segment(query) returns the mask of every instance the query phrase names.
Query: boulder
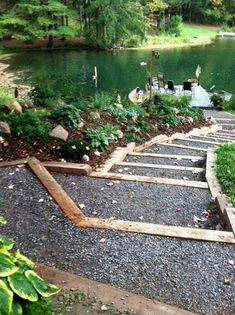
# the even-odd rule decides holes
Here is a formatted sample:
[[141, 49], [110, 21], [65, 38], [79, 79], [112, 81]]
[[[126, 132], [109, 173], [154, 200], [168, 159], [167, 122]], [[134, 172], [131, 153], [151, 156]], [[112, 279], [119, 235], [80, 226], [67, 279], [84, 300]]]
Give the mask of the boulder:
[[85, 125], [83, 121], [82, 121], [78, 124], [77, 129], [82, 129], [84, 126]]
[[5, 122], [1, 121], [0, 122], [0, 133], [5, 134], [11, 134], [11, 132], [9, 124]]
[[22, 106], [15, 100], [7, 104], [6, 105], [6, 106], [9, 110], [19, 112], [17, 113], [22, 113]]
[[91, 112], [90, 114], [90, 118], [93, 120], [99, 120], [100, 118], [100, 113], [98, 112]]
[[61, 125], [57, 125], [49, 134], [51, 138], [58, 139], [65, 141], [67, 141], [68, 136], [69, 134]]

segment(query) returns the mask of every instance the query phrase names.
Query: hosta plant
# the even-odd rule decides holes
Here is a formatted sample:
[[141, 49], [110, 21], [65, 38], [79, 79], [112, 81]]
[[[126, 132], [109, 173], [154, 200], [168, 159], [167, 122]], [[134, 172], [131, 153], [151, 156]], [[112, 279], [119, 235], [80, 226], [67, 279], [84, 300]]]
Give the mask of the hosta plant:
[[[4, 236], [0, 235], [0, 315], [19, 315], [23, 314], [23, 309], [22, 305], [26, 302], [36, 302], [42, 297], [48, 297], [59, 292], [61, 290], [53, 285], [47, 283], [40, 277], [37, 274], [34, 270], [36, 266], [33, 262], [23, 255], [21, 254], [19, 250], [13, 251], [12, 250], [14, 246], [14, 241]], [[5, 224], [6, 222], [4, 218], [0, 216], [0, 224]]]

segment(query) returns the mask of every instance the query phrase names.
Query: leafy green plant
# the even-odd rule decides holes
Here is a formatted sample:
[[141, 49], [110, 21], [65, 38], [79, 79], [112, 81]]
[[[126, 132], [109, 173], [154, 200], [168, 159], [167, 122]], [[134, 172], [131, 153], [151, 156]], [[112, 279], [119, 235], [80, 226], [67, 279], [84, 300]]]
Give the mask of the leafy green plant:
[[173, 108], [163, 103], [155, 107], [155, 112], [157, 116], [160, 120], [161, 122], [165, 124], [169, 124], [170, 127], [176, 127], [180, 122], [180, 121], [175, 112]]
[[[13, 252], [11, 251], [15, 245], [14, 241], [5, 236], [0, 235], [0, 314], [7, 315], [19, 315], [23, 314], [23, 307], [25, 301], [34, 302], [38, 301], [42, 296], [47, 298], [57, 293], [61, 290], [53, 285], [47, 283], [40, 277], [39, 277], [35, 271], [35, 264], [25, 256], [21, 254], [19, 250]], [[0, 217], [0, 224], [6, 224], [5, 218]]]
[[103, 150], [107, 150], [110, 144], [118, 139], [118, 131], [117, 127], [113, 126], [109, 124], [106, 124], [106, 125], [97, 129], [89, 128], [87, 129], [85, 133], [88, 140], [89, 139], [91, 142], [91, 146], [94, 148], [100, 148]]
[[129, 132], [125, 132], [124, 134], [124, 138], [131, 142], [132, 142], [132, 141], [137, 143], [141, 143], [141, 138], [138, 134], [131, 132], [127, 131]]
[[103, 92], [98, 94], [94, 97], [91, 98], [91, 107], [95, 109], [103, 110], [107, 110], [114, 102], [115, 101], [114, 96], [108, 93]]
[[235, 96], [232, 96], [229, 101], [224, 101], [222, 104], [222, 108], [227, 111], [234, 110], [235, 110]]
[[219, 94], [220, 93], [214, 93], [210, 98], [210, 99], [214, 106], [221, 106], [224, 101], [224, 96]]
[[60, 151], [61, 155], [65, 158], [72, 159], [78, 159], [82, 157], [83, 155], [87, 155], [89, 156], [91, 151], [89, 146], [85, 143], [83, 141], [77, 140], [71, 140], [61, 145]]
[[30, 303], [32, 302], [25, 303], [27, 304], [23, 306], [23, 311], [24, 315], [65, 315], [64, 313], [56, 310], [54, 310], [52, 300], [49, 298], [42, 298], [36, 302]]
[[142, 120], [138, 120], [135, 122], [135, 126], [142, 132], [148, 132], [152, 130], [152, 129], [151, 125], [147, 122]]
[[182, 116], [187, 117], [198, 118], [202, 118], [203, 116], [203, 111], [201, 109], [195, 108], [185, 107], [181, 107], [179, 110], [179, 114]]
[[34, 84], [32, 89], [29, 95], [32, 99], [35, 106], [48, 107], [54, 106], [56, 104], [56, 100], [58, 96], [56, 91], [51, 85], [39, 82]]
[[218, 146], [220, 147], [216, 150], [217, 155], [216, 166], [216, 173], [220, 183], [230, 198], [235, 207], [235, 144], [225, 144], [225, 145]]
[[77, 109], [82, 111], [87, 112], [88, 110], [86, 103], [85, 103], [82, 99], [78, 100], [70, 104], [72, 105], [77, 108]]
[[4, 106], [9, 103], [13, 101], [14, 101], [14, 97], [13, 94], [10, 93], [6, 88], [2, 87], [0, 87], [0, 107]]
[[41, 138], [45, 141], [47, 141], [48, 140], [49, 132], [51, 125], [48, 121], [43, 121], [41, 117], [45, 114], [46, 116], [46, 113], [42, 112], [43, 113], [37, 112], [33, 112], [30, 110], [28, 110], [18, 116], [15, 112], [6, 116], [5, 119], [10, 122], [11, 126], [12, 133], [20, 137], [25, 139], [30, 140], [37, 138]]
[[58, 107], [53, 111], [53, 113], [52, 114], [60, 124], [62, 124], [71, 128], [76, 128], [81, 121], [81, 118], [78, 112], [78, 109], [72, 105], [63, 105]]

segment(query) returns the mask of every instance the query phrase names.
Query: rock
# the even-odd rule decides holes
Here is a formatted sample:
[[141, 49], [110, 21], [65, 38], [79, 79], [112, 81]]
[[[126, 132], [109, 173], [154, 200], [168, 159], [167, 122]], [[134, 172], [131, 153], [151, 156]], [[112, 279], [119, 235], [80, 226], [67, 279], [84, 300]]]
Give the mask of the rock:
[[123, 109], [123, 105], [119, 103], [115, 103], [115, 105], [114, 103], [115, 107], [119, 109]]
[[86, 155], [86, 154], [82, 156], [82, 161], [86, 163], [87, 161], [88, 163], [90, 159], [88, 155]]
[[96, 120], [100, 119], [100, 113], [96, 112], [91, 112], [90, 114], [90, 118], [94, 120]]
[[19, 112], [17, 113], [22, 113], [22, 106], [15, 100], [16, 101], [12, 101], [11, 103], [6, 104], [6, 106], [9, 110]]
[[0, 133], [5, 134], [11, 134], [11, 132], [9, 124], [5, 122], [1, 121], [0, 122]]
[[187, 119], [189, 123], [193, 123], [194, 121], [195, 120], [191, 117], [188, 117]]
[[78, 124], [77, 129], [82, 129], [84, 126], [85, 125], [83, 121], [82, 121]]
[[67, 141], [68, 135], [69, 135], [67, 131], [60, 125], [59, 125], [55, 127], [49, 134], [51, 138], [58, 139], [65, 141]]
[[121, 130], [117, 130], [117, 137], [120, 139], [124, 138], [123, 137], [123, 132]]

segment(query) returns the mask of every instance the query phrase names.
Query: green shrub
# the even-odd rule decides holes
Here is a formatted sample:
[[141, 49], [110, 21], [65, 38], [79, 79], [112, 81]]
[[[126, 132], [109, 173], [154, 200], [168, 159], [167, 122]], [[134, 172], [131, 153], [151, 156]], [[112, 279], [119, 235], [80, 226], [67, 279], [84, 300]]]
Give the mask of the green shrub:
[[30, 93], [29, 94], [33, 101], [33, 104], [36, 106], [47, 107], [51, 107], [55, 105], [56, 104], [56, 100], [58, 96], [56, 91], [52, 86], [41, 83], [35, 83]]
[[147, 122], [142, 120], [137, 120], [134, 125], [141, 131], [139, 132], [148, 132], [152, 130], [152, 126]]
[[107, 150], [110, 144], [118, 139], [118, 131], [117, 127], [108, 124], [104, 126], [97, 129], [89, 128], [87, 129], [85, 133], [88, 140], [89, 139], [91, 142], [91, 146], [94, 148], [100, 148], [103, 150]]
[[220, 147], [216, 150], [217, 155], [216, 166], [216, 173], [220, 183], [221, 184], [225, 191], [231, 199], [231, 200], [235, 207], [235, 144], [225, 144], [225, 145], [218, 146]]
[[96, 96], [91, 98], [91, 107], [95, 109], [102, 110], [107, 110], [115, 101], [115, 100], [114, 96], [108, 93], [103, 92], [96, 95]]
[[0, 87], [0, 107], [4, 106], [9, 103], [9, 102], [14, 101], [14, 97], [12, 93], [9, 92], [6, 88], [2, 87]]
[[222, 104], [222, 108], [225, 110], [229, 110], [227, 111], [231, 110], [235, 110], [235, 96], [232, 96], [229, 101], [224, 101]]
[[64, 158], [71, 159], [78, 159], [82, 157], [84, 155], [90, 155], [90, 148], [87, 144], [82, 141], [78, 140], [71, 140], [61, 145], [61, 146], [60, 150], [61, 154]]
[[131, 142], [140, 143], [141, 143], [141, 138], [138, 134], [131, 132], [127, 131], [129, 132], [124, 133], [124, 138]]
[[169, 124], [170, 127], [176, 127], [180, 122], [180, 121], [175, 112], [173, 108], [167, 105], [163, 102], [162, 104], [158, 104], [155, 108], [155, 111], [156, 115], [162, 123], [167, 124]]
[[[13, 252], [11, 251], [15, 245], [14, 241], [4, 236], [0, 235], [0, 314], [7, 315], [23, 315], [23, 309], [22, 305], [25, 304], [25, 301], [34, 302], [38, 301], [42, 296], [47, 298], [54, 294], [58, 293], [60, 290], [55, 286], [47, 283], [34, 272], [36, 266], [33, 262], [23, 255], [19, 251]], [[0, 224], [4, 224], [7, 222], [0, 216]]]
[[60, 124], [67, 126], [71, 128], [76, 128], [81, 121], [81, 118], [78, 112], [78, 109], [72, 105], [64, 105], [57, 107], [52, 113], [53, 115]]
[[182, 17], [178, 15], [174, 15], [173, 17], [172, 15], [169, 21], [165, 26], [165, 32], [170, 35], [174, 35], [175, 37], [179, 37], [181, 33], [182, 25]]
[[78, 109], [79, 110], [85, 112], [89, 111], [88, 110], [86, 103], [82, 100], [78, 100], [70, 104], [72, 105]]
[[45, 141], [48, 141], [49, 131], [51, 128], [51, 124], [48, 122], [42, 120], [41, 117], [45, 114], [47, 113], [33, 112], [29, 110], [28, 110], [23, 113], [19, 115], [15, 113], [6, 116], [6, 120], [10, 122], [12, 133], [20, 137], [25, 139], [30, 140], [37, 138], [41, 138]]
[[179, 114], [182, 116], [187, 117], [198, 118], [202, 118], [204, 115], [202, 110], [197, 108], [185, 107], [183, 107], [179, 109]]
[[33, 303], [30, 303], [30, 302], [23, 306], [23, 314], [26, 315], [65, 315], [64, 313], [57, 311], [53, 309], [53, 304], [51, 299], [47, 298], [42, 298], [38, 301]]

